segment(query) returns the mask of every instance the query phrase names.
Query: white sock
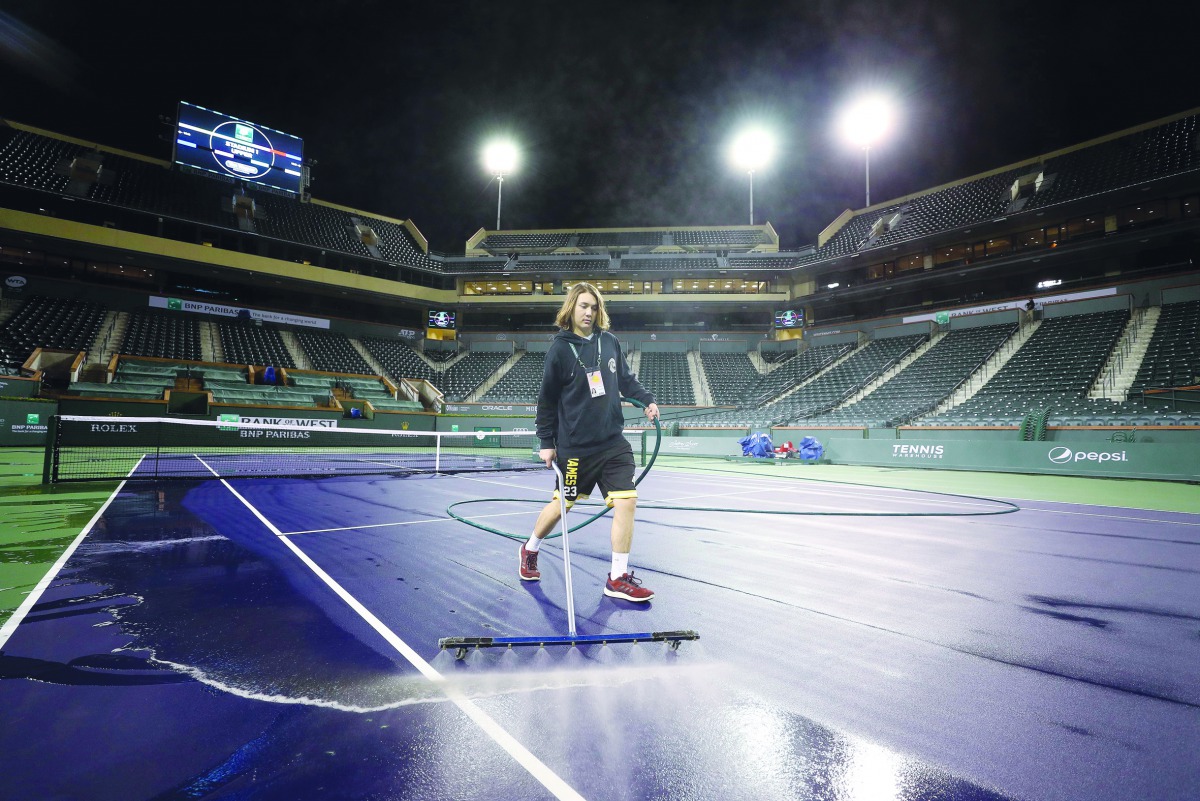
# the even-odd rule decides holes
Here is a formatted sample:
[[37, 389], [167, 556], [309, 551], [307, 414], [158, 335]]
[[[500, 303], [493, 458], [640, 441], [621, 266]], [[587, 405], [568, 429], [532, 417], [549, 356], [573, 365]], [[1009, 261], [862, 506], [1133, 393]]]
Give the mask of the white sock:
[[533, 535], [525, 546], [525, 551], [537, 553], [543, 540]]
[[610, 578], [614, 580], [628, 572], [629, 553], [619, 553], [613, 552], [610, 573]]

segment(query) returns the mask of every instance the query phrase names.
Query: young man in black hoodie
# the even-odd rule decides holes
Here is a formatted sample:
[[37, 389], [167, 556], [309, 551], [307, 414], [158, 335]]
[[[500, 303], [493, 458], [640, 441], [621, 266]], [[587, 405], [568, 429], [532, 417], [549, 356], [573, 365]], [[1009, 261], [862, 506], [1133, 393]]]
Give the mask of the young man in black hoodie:
[[623, 435], [622, 396], [644, 402], [647, 419], [653, 420], [659, 413], [652, 394], [630, 373], [617, 338], [607, 330], [609, 323], [603, 297], [595, 286], [583, 282], [573, 285], [555, 320], [560, 329], [547, 352], [536, 417], [539, 455], [548, 467], [557, 460], [566, 487], [557, 487], [554, 498], [540, 513], [529, 541], [520, 548], [519, 575], [523, 581], [540, 581], [537, 558], [541, 542], [559, 523], [561, 515], [558, 493], [563, 491], [568, 507], [581, 497], [586, 498], [597, 483], [613, 511], [611, 569], [603, 591], [606, 596], [641, 602], [655, 597], [628, 568], [637, 495], [634, 483], [634, 461], [631, 446]]

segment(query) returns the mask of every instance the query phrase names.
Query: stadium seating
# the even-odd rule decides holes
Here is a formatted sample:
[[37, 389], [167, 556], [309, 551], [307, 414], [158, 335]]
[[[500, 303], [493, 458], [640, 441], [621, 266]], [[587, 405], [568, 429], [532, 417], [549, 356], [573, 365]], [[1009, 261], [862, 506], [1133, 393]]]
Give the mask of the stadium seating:
[[674, 230], [670, 232], [674, 245], [684, 247], [706, 247], [724, 249], [730, 246], [742, 246], [749, 247], [772, 244], [770, 240], [762, 230], [750, 228], [744, 229], [698, 229]]
[[545, 352], [526, 351], [482, 397], [483, 401], [514, 403], [534, 403], [538, 399], [545, 366]]
[[504, 352], [484, 352], [470, 351], [465, 357], [446, 368], [433, 382], [442, 392], [446, 400], [463, 401], [473, 392], [490, 376], [496, 372], [512, 354]]
[[822, 373], [799, 389], [759, 411], [771, 419], [783, 424], [800, 420], [830, 409], [864, 387], [926, 341], [927, 336], [920, 334], [871, 341], [840, 363]]
[[638, 374], [639, 381], [653, 393], [659, 405], [696, 405], [696, 400], [686, 353], [677, 353], [642, 351]]
[[334, 333], [321, 333], [299, 329], [294, 332], [301, 347], [312, 363], [313, 370], [362, 375], [370, 375], [374, 373], [373, 368], [367, 363], [345, 335]]
[[443, 364], [452, 360], [460, 353], [456, 350], [428, 349], [424, 351], [425, 357], [436, 364]]
[[[100, 162], [103, 179], [94, 183], [81, 196], [90, 200], [168, 218], [180, 219], [233, 230], [242, 230], [230, 201], [234, 194], [246, 194], [254, 200], [255, 210], [250, 231], [264, 236], [364, 258], [399, 263], [430, 272], [441, 272], [440, 262], [430, 259], [405, 227], [391, 221], [358, 214], [318, 202], [306, 203], [296, 198], [255, 190], [170, 168], [166, 165], [100, 150], [0, 124], [0, 182], [65, 195], [72, 178], [64, 167], [80, 156]], [[374, 256], [354, 231], [354, 218], [371, 228], [379, 236], [379, 256]]]
[[1014, 323], [964, 329], [949, 332], [931, 348], [896, 375], [856, 403], [809, 418], [806, 422], [814, 425], [888, 427], [903, 424], [920, 414], [928, 412], [950, 395], [958, 386], [987, 361], [1018, 328]]
[[0, 126], [0, 181], [56, 193], [64, 193], [69, 182], [69, 177], [57, 169], [58, 165], [89, 152], [87, 147], [58, 139], [25, 132], [6, 126]]
[[[1041, 186], [1021, 200], [1020, 211], [1033, 211], [1200, 168], [1200, 151], [1193, 145], [1198, 128], [1197, 115], [1191, 115], [1155, 126], [998, 172], [926, 192], [901, 202], [860, 212], [838, 229], [826, 243], [817, 249], [815, 260], [829, 260], [868, 248], [882, 248], [1005, 216], [1013, 209], [1012, 186], [1020, 178], [1033, 174], [1045, 176]], [[878, 236], [870, 237], [871, 230], [882, 218], [886, 223]]]
[[1164, 305], [1131, 389], [1136, 392], [1146, 389], [1191, 386], [1200, 385], [1200, 300]]
[[86, 351], [98, 333], [106, 312], [97, 304], [86, 301], [36, 296], [27, 299], [0, 329], [10, 345], [5, 345], [5, 353], [12, 353], [17, 365], [25, 360], [32, 351], [39, 347], [62, 350]]
[[647, 271], [714, 271], [718, 269], [718, 264], [716, 258], [708, 257], [656, 257], [626, 256], [621, 259], [621, 266], [624, 270], [636, 272]]
[[508, 249], [541, 249], [552, 250], [567, 247], [573, 235], [568, 232], [549, 232], [545, 233], [514, 234], [510, 233], [491, 233], [480, 243], [480, 247], [487, 250], [504, 251]]
[[616, 248], [646, 246], [652, 247], [664, 245], [664, 234], [660, 231], [617, 231], [613, 232], [585, 232], [579, 234], [577, 242], [580, 247], [611, 247]]
[[814, 347], [802, 352], [786, 351], [772, 353], [764, 352], [764, 356], [772, 358], [777, 366], [768, 373], [758, 374], [756, 379], [745, 387], [738, 401], [739, 409], [701, 414], [687, 418], [687, 425], [697, 427], [750, 426], [755, 428], [773, 424], [771, 402], [827, 368], [850, 351], [853, 346], [847, 343]]
[[852, 350], [853, 346], [847, 343], [835, 345], [816, 346], [774, 363], [778, 365], [770, 372], [760, 376], [756, 382], [747, 388], [742, 400], [743, 405], [747, 404], [761, 406], [815, 376]]
[[348, 391], [351, 397], [355, 399], [369, 401], [375, 409], [387, 411], [423, 411], [423, 406], [419, 401], [396, 400], [379, 378], [353, 377], [338, 378], [337, 385]]
[[600, 259], [593, 257], [568, 257], [524, 256], [515, 260], [482, 258], [451, 258], [444, 260], [443, 269], [448, 274], [486, 274], [531, 272], [552, 273], [581, 273], [592, 276], [606, 272], [610, 266], [610, 261], [606, 258]]
[[218, 323], [218, 325], [225, 361], [229, 363], [292, 368], [296, 366], [278, 330], [272, 327], [246, 323]]
[[364, 338], [360, 340], [369, 353], [378, 361], [391, 378], [398, 380], [404, 378], [428, 381], [436, 385], [437, 371], [421, 358], [407, 343], [400, 339], [393, 340], [373, 338]]
[[313, 388], [242, 384], [227, 384], [209, 380], [204, 387], [212, 393], [214, 403], [230, 405], [263, 405], [312, 407], [326, 405], [330, 394]]
[[[416, 354], [409, 345], [400, 340], [386, 340], [374, 338], [361, 339], [368, 351], [384, 368], [393, 379], [424, 379], [438, 388], [447, 400], [462, 401], [478, 388], [487, 378], [498, 370], [511, 354], [503, 352], [470, 352], [462, 359], [443, 369], [434, 369]], [[452, 351], [430, 351], [428, 355], [448, 353], [450, 358], [457, 354]]]
[[1046, 319], [1032, 336], [977, 393], [959, 406], [918, 422], [923, 425], [930, 422], [964, 425], [1020, 425], [1029, 413], [1041, 410], [1048, 412], [1053, 420], [1072, 417], [1126, 419], [1146, 412], [1145, 406], [1134, 403], [1120, 403], [1103, 399], [1089, 399], [1086, 395], [1096, 379], [1108, 355], [1117, 342], [1129, 317], [1127, 309]]
[[119, 352], [126, 355], [186, 360], [198, 360], [202, 359], [199, 322], [191, 317], [155, 312], [131, 312]]
[[740, 403], [747, 388], [752, 385], [761, 377], [746, 353], [707, 353], [701, 352], [701, 361], [711, 396], [714, 405], [735, 405]]
[[1050, 158], [1044, 165], [1044, 172], [1056, 176], [1051, 185], [1033, 195], [1023, 210], [1033, 210], [1079, 198], [1172, 175], [1200, 167], [1200, 154], [1194, 144], [1198, 128], [1196, 115], [1192, 115]]

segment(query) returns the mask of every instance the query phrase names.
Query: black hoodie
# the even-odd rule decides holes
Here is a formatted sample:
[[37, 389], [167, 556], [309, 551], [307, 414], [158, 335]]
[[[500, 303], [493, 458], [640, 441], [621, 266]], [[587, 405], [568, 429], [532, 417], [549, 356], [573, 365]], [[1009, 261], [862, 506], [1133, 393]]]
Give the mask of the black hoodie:
[[[621, 397], [629, 397], [648, 405], [654, 402], [654, 397], [628, 368], [618, 340], [613, 334], [597, 328], [589, 340], [564, 329], [555, 336], [547, 353], [542, 383], [537, 405], [536, 430], [542, 448], [558, 448], [580, 456], [606, 449], [621, 439], [624, 426]], [[603, 377], [604, 396], [592, 397], [586, 373], [597, 369]]]

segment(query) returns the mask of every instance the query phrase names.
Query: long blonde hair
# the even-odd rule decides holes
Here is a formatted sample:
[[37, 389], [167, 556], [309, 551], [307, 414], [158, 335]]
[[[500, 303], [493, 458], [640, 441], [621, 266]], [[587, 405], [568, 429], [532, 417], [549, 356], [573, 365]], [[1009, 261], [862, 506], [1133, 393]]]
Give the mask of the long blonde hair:
[[592, 284], [585, 282], [579, 282], [572, 286], [555, 319], [555, 324], [560, 328], [566, 330], [572, 330], [573, 316], [573, 310], [580, 296], [585, 293], [592, 294], [597, 300], [597, 309], [593, 322], [594, 328], [606, 330], [609, 328], [609, 321], [604, 298], [598, 289]]

